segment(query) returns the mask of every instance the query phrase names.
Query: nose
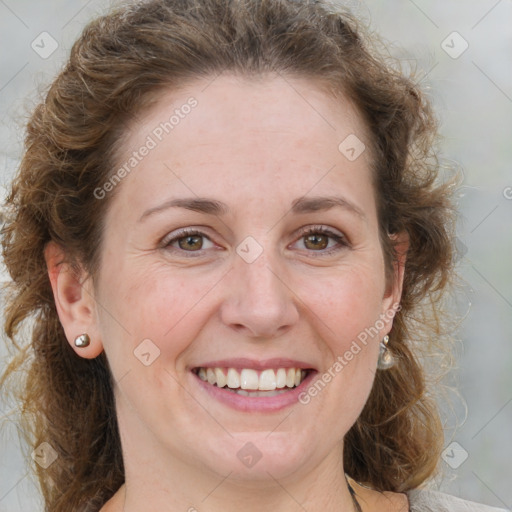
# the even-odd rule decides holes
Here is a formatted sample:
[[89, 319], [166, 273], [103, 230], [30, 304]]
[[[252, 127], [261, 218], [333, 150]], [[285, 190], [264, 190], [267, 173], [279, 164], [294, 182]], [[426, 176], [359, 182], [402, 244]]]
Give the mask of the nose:
[[234, 266], [227, 276], [228, 280], [226, 284], [226, 297], [221, 308], [221, 318], [223, 323], [243, 335], [253, 338], [269, 339], [279, 336], [292, 328], [299, 321], [299, 313], [297, 307], [297, 298], [292, 289], [291, 279], [281, 266], [270, 260], [264, 251], [254, 262], [248, 263], [236, 255]]

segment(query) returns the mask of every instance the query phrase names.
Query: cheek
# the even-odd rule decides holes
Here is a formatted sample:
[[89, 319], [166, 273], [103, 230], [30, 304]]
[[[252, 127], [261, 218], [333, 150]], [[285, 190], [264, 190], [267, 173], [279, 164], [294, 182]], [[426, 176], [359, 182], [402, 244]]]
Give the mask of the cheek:
[[204, 309], [211, 298], [209, 291], [213, 289], [219, 279], [218, 275], [208, 274], [191, 276], [185, 270], [173, 269], [163, 266], [147, 267], [139, 269], [134, 264], [128, 272], [112, 272], [104, 282], [103, 289], [108, 290], [101, 299], [108, 306], [109, 312], [103, 315], [103, 331], [111, 352], [126, 360], [143, 340], [150, 340], [158, 347], [160, 363], [173, 360], [186, 348], [199, 332], [206, 313]]
[[362, 332], [374, 325], [381, 312], [385, 284], [383, 276], [374, 270], [380, 266], [376, 264], [374, 268], [370, 265], [347, 268], [333, 275], [312, 279], [304, 283], [303, 288], [304, 303], [308, 304], [320, 320], [319, 325], [323, 325], [326, 340], [330, 340], [333, 347], [344, 351], [346, 346]]
[[325, 410], [339, 410], [343, 412], [336, 420], [340, 432], [346, 431], [359, 414], [372, 387], [379, 347], [380, 333], [376, 325], [380, 325], [382, 302], [385, 286], [383, 274], [376, 273], [375, 268], [380, 268], [377, 261], [374, 265], [354, 267], [329, 278], [311, 280], [307, 289], [307, 304], [314, 314], [311, 315], [324, 346], [328, 351], [328, 365], [317, 378], [324, 382], [328, 391], [324, 395], [324, 384], [320, 383], [310, 388], [304, 400], [313, 399], [321, 393], [323, 398], [315, 406]]
[[365, 404], [373, 384], [379, 347], [380, 336], [374, 328], [381, 314], [382, 298], [384, 283], [370, 267], [345, 272], [336, 279], [319, 280], [309, 287], [309, 305], [318, 318], [316, 328], [328, 353], [327, 364], [301, 397], [302, 403], [310, 404], [314, 415], [328, 423], [334, 436], [343, 437], [356, 420]]
[[116, 392], [125, 415], [128, 407], [140, 412], [142, 418], [150, 418], [152, 424], [171, 424], [171, 418], [164, 415], [173, 411], [162, 407], [162, 396], [172, 396], [178, 401], [186, 402], [189, 398], [182, 386], [177, 384], [175, 369], [182, 370], [180, 357], [198, 336], [205, 316], [204, 306], [207, 301], [201, 300], [218, 279], [201, 278], [189, 279], [178, 278], [169, 268], [144, 269], [140, 274], [133, 267], [128, 279], [120, 274], [111, 274], [109, 279], [104, 281], [104, 289], [109, 291], [103, 295], [104, 304], [108, 305], [110, 311], [102, 313], [105, 351], [115, 380], [118, 384]]

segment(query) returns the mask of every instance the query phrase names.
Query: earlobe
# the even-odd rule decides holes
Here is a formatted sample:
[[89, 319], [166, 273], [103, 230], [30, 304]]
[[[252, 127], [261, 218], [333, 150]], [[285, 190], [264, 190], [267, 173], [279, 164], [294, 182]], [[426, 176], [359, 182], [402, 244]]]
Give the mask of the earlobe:
[[[92, 281], [81, 267], [73, 266], [66, 260], [64, 249], [54, 242], [49, 242], [45, 249], [45, 258], [58, 315], [69, 344], [79, 356], [86, 358], [95, 358], [104, 350], [100, 337], [97, 324], [96, 307], [92, 285]], [[86, 333], [90, 340], [89, 344], [75, 344], [75, 339]]]

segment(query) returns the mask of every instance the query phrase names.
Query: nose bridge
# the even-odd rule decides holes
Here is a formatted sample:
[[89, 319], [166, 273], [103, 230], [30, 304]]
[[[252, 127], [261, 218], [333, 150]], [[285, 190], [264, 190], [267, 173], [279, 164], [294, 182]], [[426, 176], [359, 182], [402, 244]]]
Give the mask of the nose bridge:
[[284, 277], [280, 271], [275, 259], [271, 255], [271, 249], [267, 248], [252, 264], [245, 261], [237, 262], [239, 278], [246, 283], [244, 295], [251, 301], [257, 302], [254, 306], [263, 305], [267, 302], [270, 304], [284, 300], [286, 295], [284, 291]]
[[271, 237], [266, 237], [265, 243], [259, 242], [257, 247], [254, 240], [246, 240], [239, 245], [234, 259], [232, 272], [230, 272], [230, 284], [223, 310], [223, 322], [238, 330], [245, 329], [253, 336], [273, 337], [281, 333], [286, 328], [294, 324], [298, 319], [298, 314], [292, 292], [286, 283], [287, 278], [275, 250], [271, 246]]

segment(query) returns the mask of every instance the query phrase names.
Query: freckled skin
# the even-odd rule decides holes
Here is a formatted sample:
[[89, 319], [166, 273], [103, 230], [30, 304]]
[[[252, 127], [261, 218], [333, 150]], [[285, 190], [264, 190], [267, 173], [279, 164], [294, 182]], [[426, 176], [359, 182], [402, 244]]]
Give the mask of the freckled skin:
[[[132, 126], [125, 150], [127, 155], [141, 146], [154, 128], [193, 95], [199, 104], [121, 182], [107, 214], [96, 300], [105, 307], [97, 310], [97, 328], [116, 380], [115, 393], [127, 478], [127, 512], [150, 502], [153, 507], [172, 502], [180, 510], [188, 510], [191, 496], [205, 496], [230, 474], [208, 501], [209, 511], [242, 493], [257, 492], [261, 502], [288, 511], [289, 499], [274, 483], [277, 478], [310, 510], [335, 510], [333, 502], [349, 499], [343, 483], [342, 439], [360, 413], [372, 386], [378, 353], [378, 343], [391, 328], [390, 321], [308, 405], [297, 404], [280, 411], [262, 414], [242, 413], [206, 396], [189, 369], [202, 362], [233, 357], [260, 359], [283, 357], [307, 361], [322, 374], [349, 348], [353, 340], [399, 300], [399, 290], [386, 294], [383, 255], [379, 243], [375, 199], [371, 184], [368, 150], [351, 163], [337, 147], [352, 132], [364, 142], [369, 136], [350, 102], [336, 102], [310, 82], [292, 79], [307, 102], [279, 77], [253, 83], [223, 74], [206, 88], [203, 82], [194, 83], [179, 93], [167, 92], [137, 126]], [[231, 212], [222, 218], [173, 207], [139, 221], [143, 212], [175, 197], [210, 197], [228, 204]], [[341, 208], [298, 215], [289, 213], [293, 201], [299, 197], [341, 195], [362, 210], [367, 220]], [[350, 240], [349, 248], [329, 239], [329, 246], [340, 249], [322, 256], [300, 233], [301, 227], [324, 226]], [[164, 248], [159, 241], [182, 228], [194, 228], [204, 233], [201, 251], [184, 251], [176, 241]], [[150, 339], [160, 350], [159, 358], [146, 367], [132, 353], [143, 339]], [[237, 245], [251, 235], [264, 250], [254, 262], [248, 265], [236, 252]], [[248, 469], [237, 457], [238, 450], [251, 441], [263, 455], [257, 464]]]

